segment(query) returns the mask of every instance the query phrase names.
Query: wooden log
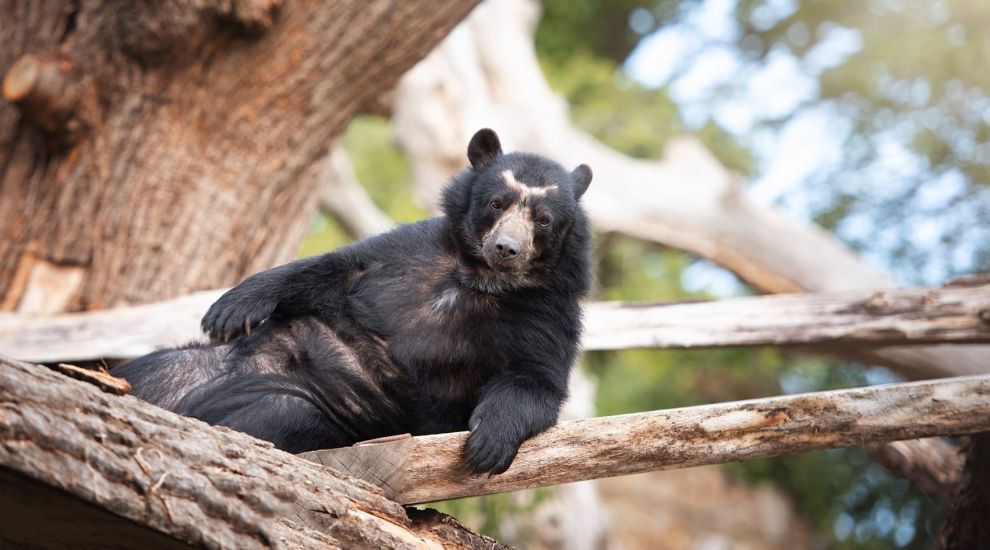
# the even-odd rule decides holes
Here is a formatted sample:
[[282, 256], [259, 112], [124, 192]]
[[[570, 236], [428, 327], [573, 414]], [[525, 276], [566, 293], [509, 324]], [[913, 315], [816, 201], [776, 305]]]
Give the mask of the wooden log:
[[681, 348], [759, 346], [805, 346], [810, 345], [863, 346], [913, 345], [951, 343], [990, 343], [990, 285], [969, 287], [945, 288], [922, 288], [882, 291], [853, 291], [831, 294], [788, 294], [687, 304], [655, 305], [613, 303], [589, 304], [586, 309], [586, 332], [583, 346], [589, 350], [620, 349], [639, 347]]
[[966, 377], [769, 398], [565, 422], [526, 442], [508, 471], [493, 477], [469, 475], [461, 459], [467, 432], [408, 438], [382, 443], [307, 453], [301, 455], [382, 486], [386, 496], [402, 504], [428, 502], [657, 470], [687, 467], [905, 439], [974, 433], [990, 429], [990, 375]]
[[[990, 342], [990, 285], [962, 287], [929, 288], [877, 291], [854, 291], [825, 295], [793, 294], [682, 304], [587, 303], [584, 340], [584, 350], [603, 350], [639, 347], [684, 348], [747, 346], [830, 346], [844, 350], [874, 346]], [[199, 322], [209, 305], [221, 295], [222, 290], [196, 293], [168, 301], [117, 309], [49, 316], [29, 316], [21, 314], [0, 314], [0, 353], [22, 360], [45, 362], [136, 357], [163, 346], [181, 344], [200, 337]]]
[[[154, 548], [178, 546], [178, 542], [209, 548], [500, 548], [496, 541], [472, 533], [447, 516], [427, 513], [411, 515], [370, 485], [338, 475], [246, 435], [182, 417], [129, 396], [116, 396], [45, 368], [0, 358], [0, 487], [0, 512], [0, 547], [74, 547], [82, 543], [111, 548], [146, 544]], [[39, 491], [51, 500], [36, 502]]]

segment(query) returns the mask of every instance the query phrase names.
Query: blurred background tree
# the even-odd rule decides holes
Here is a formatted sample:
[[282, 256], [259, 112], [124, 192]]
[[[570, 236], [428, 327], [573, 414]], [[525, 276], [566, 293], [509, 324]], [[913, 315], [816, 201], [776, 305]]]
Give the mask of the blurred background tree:
[[[546, 78], [570, 102], [571, 120], [607, 144], [633, 157], [658, 158], [669, 139], [687, 132], [699, 136], [720, 161], [745, 177], [757, 199], [783, 208], [793, 216], [817, 221], [904, 283], [938, 284], [951, 275], [990, 270], [990, 186], [990, 76], [978, 69], [990, 62], [990, 41], [979, 32], [990, 24], [990, 4], [972, 1], [871, 0], [867, 2], [762, 0], [545, 1], [535, 41]], [[895, 376], [885, 369], [830, 359], [796, 356], [769, 350], [670, 351], [638, 350], [586, 353], [583, 366], [599, 380], [597, 406], [603, 415], [890, 381]], [[855, 448], [737, 464], [725, 467], [736, 479], [755, 484], [772, 484], [785, 490], [813, 531], [813, 546], [833, 548], [929, 548], [944, 510], [904, 481], [893, 479]], [[609, 233], [598, 237], [598, 299], [623, 300], [680, 300], [745, 294], [751, 292], [728, 272], [680, 252]], [[400, 222], [423, 215], [412, 203], [409, 167], [392, 141], [387, 120], [363, 116], [352, 123], [344, 141], [360, 179], [379, 206]], [[495, 534], [507, 501], [450, 504], [459, 517], [476, 516], [475, 525]], [[304, 256], [348, 241], [330, 219], [318, 218], [303, 248]]]

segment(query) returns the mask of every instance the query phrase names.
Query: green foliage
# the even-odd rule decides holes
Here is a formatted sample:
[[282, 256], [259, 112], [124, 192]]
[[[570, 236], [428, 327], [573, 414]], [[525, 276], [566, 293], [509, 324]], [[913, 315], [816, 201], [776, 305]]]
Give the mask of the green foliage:
[[[577, 53], [570, 57], [555, 59], [541, 58], [543, 71], [552, 87], [566, 97], [571, 107], [571, 118], [574, 123], [608, 145], [630, 156], [657, 159], [662, 156], [664, 147], [669, 139], [685, 134], [688, 130], [682, 120], [677, 105], [671, 100], [666, 89], [649, 90], [628, 78], [614, 62], [584, 53]], [[753, 156], [728, 134], [714, 123], [709, 123], [694, 134], [703, 140], [715, 156], [728, 167], [744, 175], [750, 175], [754, 168]]]
[[[849, 244], [881, 260], [904, 282], [933, 284], [953, 275], [990, 269], [990, 244], [980, 226], [990, 219], [990, 72], [981, 69], [990, 61], [990, 3], [967, 0], [873, 0], [858, 2], [827, 0], [795, 3], [793, 10], [776, 19], [767, 16], [775, 2], [768, 0], [738, 0], [735, 15], [741, 29], [735, 46], [759, 63], [771, 52], [791, 54], [817, 85], [818, 94], [806, 107], [829, 109], [852, 129], [842, 148], [842, 160], [811, 177], [804, 192], [817, 195], [815, 215], [829, 222]], [[842, 62], [825, 67], [816, 64], [814, 52], [829, 41], [837, 28], [861, 42], [859, 49]], [[724, 90], [730, 96], [746, 83], [742, 76]], [[778, 120], [762, 121], [769, 126], [783, 124], [801, 109]], [[923, 226], [927, 238], [920, 242], [912, 234]]]
[[644, 35], [652, 32], [686, 5], [696, 4], [697, 0], [542, 0], [543, 17], [536, 33], [535, 42], [541, 56], [555, 63], [586, 54], [621, 64]]
[[[843, 63], [822, 72], [819, 78], [821, 99], [839, 101], [854, 114], [860, 133], [870, 134], [892, 130], [907, 138], [915, 152], [927, 159], [933, 170], [959, 169], [973, 182], [990, 183], [990, 154], [972, 150], [959, 142], [986, 143], [990, 133], [989, 101], [990, 72], [976, 69], [987, 65], [990, 39], [985, 31], [990, 25], [990, 3], [967, 0], [923, 0], [848, 2], [836, 0], [800, 3], [795, 12], [764, 28], [753, 25], [753, 13], [768, 2], [748, 0], [738, 4], [737, 14], [745, 29], [739, 43], [752, 43], [755, 36], [764, 47], [756, 53], [761, 57], [775, 47], [785, 48], [802, 57], [827, 37], [829, 27], [839, 26], [856, 30], [862, 40], [862, 49]], [[794, 40], [796, 28], [807, 29], [811, 39], [801, 45]]]
[[504, 529], [504, 523], [511, 518], [521, 518], [530, 514], [549, 495], [549, 488], [536, 488], [531, 490], [514, 493], [490, 495], [458, 499], [430, 504], [429, 506], [454, 517], [477, 532], [490, 536], [506, 544], [518, 544], [524, 547], [528, 533], [520, 532], [516, 529]]
[[382, 117], [364, 115], [357, 118], [349, 125], [343, 139], [343, 143], [352, 161], [357, 177], [377, 205], [397, 223], [406, 223], [422, 219], [427, 216], [427, 212], [418, 206], [414, 199], [411, 170], [405, 156], [396, 146], [390, 123]]

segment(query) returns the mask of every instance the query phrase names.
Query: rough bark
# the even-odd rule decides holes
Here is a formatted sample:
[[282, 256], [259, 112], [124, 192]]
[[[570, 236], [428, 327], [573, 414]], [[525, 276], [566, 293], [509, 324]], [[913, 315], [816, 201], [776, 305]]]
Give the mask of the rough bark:
[[[395, 92], [392, 113], [397, 140], [408, 155], [423, 204], [434, 205], [439, 186], [463, 165], [463, 145], [477, 127], [488, 126], [497, 131], [508, 149], [539, 152], [572, 167], [587, 162], [596, 176], [583, 201], [597, 230], [614, 231], [690, 252], [728, 268], [757, 289], [769, 293], [806, 291], [822, 293], [890, 287], [893, 283], [820, 227], [790, 220], [775, 210], [755, 204], [747, 195], [740, 179], [719, 163], [696, 138], [684, 137], [670, 142], [661, 160], [632, 159], [602, 144], [569, 122], [566, 102], [549, 87], [538, 64], [533, 45], [533, 32], [539, 13], [533, 0], [492, 0], [480, 6], [426, 58], [404, 76]], [[911, 378], [987, 373], [989, 349], [985, 346], [896, 348], [882, 350], [861, 359], [885, 364]]]
[[990, 524], [987, 520], [990, 516], [990, 433], [980, 433], [971, 437], [967, 445], [964, 474], [959, 484], [959, 490], [953, 502], [949, 516], [943, 524], [940, 535], [940, 547], [947, 550], [960, 550], [984, 548], [990, 540]]
[[[107, 524], [104, 543], [119, 541], [120, 529], [140, 532], [141, 540], [170, 539], [207, 548], [350, 548], [361, 547], [416, 548], [498, 548], [496, 541], [470, 533], [451, 518], [426, 512], [408, 516], [404, 509], [368, 484], [336, 474], [248, 436], [170, 413], [134, 398], [103, 393], [94, 386], [62, 376], [40, 366], [0, 359], [0, 476], [27, 490], [0, 491], [0, 509], [15, 512], [4, 516], [0, 541], [19, 541], [17, 527], [35, 522], [44, 525], [61, 524], [67, 533], [89, 529], [72, 518], [56, 514], [62, 505], [86, 508]], [[21, 507], [18, 497], [41, 483], [53, 490], [47, 515], [37, 515], [38, 507]], [[46, 541], [57, 534], [51, 530], [41, 538]]]
[[461, 459], [467, 432], [405, 438], [383, 443], [307, 453], [300, 455], [377, 483], [384, 488], [385, 495], [401, 503], [417, 503], [535, 487], [656, 470], [712, 464], [832, 448], [941, 435], [957, 435], [985, 431], [990, 424], [990, 375], [984, 375], [769, 398], [565, 422], [524, 443], [508, 472], [491, 477], [469, 475]]
[[593, 303], [586, 306], [586, 334], [583, 345], [586, 350], [621, 349], [636, 347], [680, 348], [758, 346], [798, 346], [817, 345], [841, 349], [857, 346], [907, 345], [990, 342], [990, 285], [962, 288], [924, 288], [877, 291], [851, 291], [829, 294], [793, 294], [682, 304], [643, 304]]
[[476, 0], [403, 2], [344, 0], [334, 2], [263, 0], [173, 0], [162, 2], [3, 1], [0, 7], [0, 73], [5, 74], [0, 111], [0, 307], [7, 310], [57, 312], [143, 302], [231, 284], [247, 274], [291, 259], [315, 209], [319, 162], [350, 119], [425, 54], [474, 6]]
[[[851, 350], [893, 344], [908, 345], [990, 342], [990, 285], [968, 287], [928, 288], [876, 291], [852, 291], [828, 295], [785, 295], [678, 304], [595, 303], [585, 304], [584, 350], [607, 350], [640, 347], [677, 348], [768, 346], [815, 346], [817, 350], [847, 353]], [[0, 314], [0, 351], [19, 360], [47, 362], [109, 358], [124, 359], [144, 354], [160, 347], [185, 343], [200, 336], [199, 319], [222, 291], [209, 291], [157, 303], [99, 311], [48, 316]]]

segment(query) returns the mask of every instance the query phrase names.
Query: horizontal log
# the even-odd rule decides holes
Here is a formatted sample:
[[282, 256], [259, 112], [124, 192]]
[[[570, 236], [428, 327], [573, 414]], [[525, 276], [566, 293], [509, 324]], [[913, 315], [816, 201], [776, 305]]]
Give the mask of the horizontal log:
[[407, 438], [381, 443], [306, 453], [301, 455], [382, 486], [386, 496], [402, 504], [421, 503], [650, 471], [697, 466], [873, 443], [928, 437], [967, 434], [990, 430], [990, 375], [976, 376], [805, 394], [564, 422], [525, 443], [508, 471], [493, 477], [470, 475], [461, 458], [467, 432]]
[[[877, 291], [853, 291], [827, 295], [799, 294], [741, 298], [710, 302], [667, 304], [587, 303], [583, 345], [585, 350], [607, 350], [637, 347], [683, 348], [749, 346], [790, 346], [833, 345], [841, 347], [907, 345], [990, 342], [990, 284], [966, 287], [924, 288]], [[202, 337], [199, 328], [200, 317], [223, 292], [219, 290], [196, 293], [172, 300], [124, 308], [50, 316], [0, 314], [0, 353], [25, 361], [50, 362], [136, 357], [163, 346], [178, 345]]]
[[[410, 514], [369, 485], [343, 477], [244, 434], [180, 416], [129, 396], [117, 396], [41, 366], [0, 359], [0, 501], [0, 548], [41, 545], [53, 548], [89, 546], [102, 548], [171, 547], [170, 540], [207, 548], [502, 548], [490, 538], [474, 534], [449, 517], [433, 513]], [[33, 525], [38, 536], [25, 531]]]
[[591, 303], [586, 308], [586, 324], [585, 349], [596, 350], [642, 347], [678, 348], [758, 346], [801, 346], [814, 345], [875, 346], [990, 342], [990, 284], [972, 287], [922, 288], [879, 291], [852, 291], [834, 294], [786, 294], [696, 303], [642, 305], [617, 303]]

